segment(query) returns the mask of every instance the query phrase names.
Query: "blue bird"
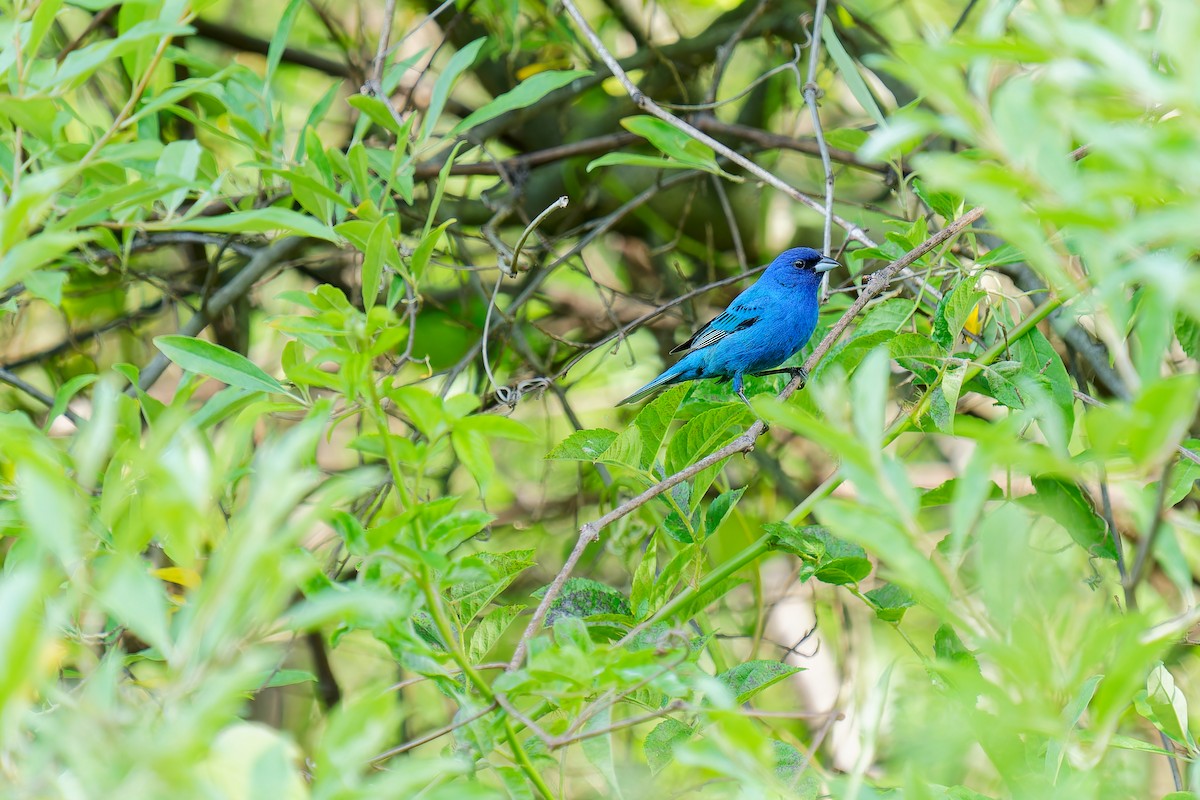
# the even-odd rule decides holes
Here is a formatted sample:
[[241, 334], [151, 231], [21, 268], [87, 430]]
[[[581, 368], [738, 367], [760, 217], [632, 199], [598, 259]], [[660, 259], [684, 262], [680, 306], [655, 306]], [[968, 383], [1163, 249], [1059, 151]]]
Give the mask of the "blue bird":
[[788, 249], [774, 259], [760, 279], [737, 296], [727, 309], [698, 330], [687, 340], [670, 351], [687, 353], [680, 360], [653, 380], [623, 400], [618, 405], [636, 402], [669, 384], [707, 378], [732, 379], [734, 392], [749, 406], [743, 384], [744, 376], [782, 373], [799, 374], [799, 369], [773, 369], [799, 351], [811, 337], [818, 319], [818, 293], [822, 275], [841, 264], [810, 247]]

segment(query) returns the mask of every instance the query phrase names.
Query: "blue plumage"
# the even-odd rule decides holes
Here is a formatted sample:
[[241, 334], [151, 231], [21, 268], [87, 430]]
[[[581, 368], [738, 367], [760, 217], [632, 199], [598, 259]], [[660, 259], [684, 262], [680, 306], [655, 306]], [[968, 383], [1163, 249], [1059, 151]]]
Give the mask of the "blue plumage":
[[812, 335], [818, 319], [818, 293], [822, 274], [840, 264], [811, 248], [801, 247], [787, 250], [775, 258], [759, 280], [736, 297], [726, 310], [697, 331], [692, 337], [671, 351], [687, 353], [679, 361], [617, 405], [635, 402], [670, 384], [705, 378], [733, 379], [734, 392], [749, 405], [743, 389], [743, 375], [761, 373], [778, 366], [800, 350]]

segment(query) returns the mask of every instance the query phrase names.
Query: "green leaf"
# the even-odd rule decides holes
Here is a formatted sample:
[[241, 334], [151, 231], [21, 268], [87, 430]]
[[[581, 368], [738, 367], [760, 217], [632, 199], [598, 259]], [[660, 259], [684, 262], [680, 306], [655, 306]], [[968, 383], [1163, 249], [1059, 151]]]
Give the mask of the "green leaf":
[[120, 624], [127, 627], [145, 641], [165, 654], [170, 652], [171, 644], [167, 621], [167, 602], [162, 584], [148, 574], [146, 563], [135, 555], [114, 555], [106, 558], [100, 566], [99, 590], [98, 599]]
[[451, 218], [432, 228], [424, 234], [421, 240], [414, 249], [410, 264], [410, 271], [413, 279], [419, 281], [423, 275], [432, 255], [434, 249], [440, 240], [443, 233], [457, 219]]
[[656, 548], [652, 543], [643, 555], [634, 572], [630, 594], [630, 603], [634, 617], [639, 620], [643, 620], [654, 610], [650, 604], [655, 584], [657, 559]]
[[1062, 415], [1063, 431], [1057, 436], [1046, 424], [1041, 425], [1044, 434], [1049, 438], [1057, 438], [1064, 452], [1073, 427], [1075, 398], [1073, 385], [1060, 356], [1041, 331], [1035, 328], [1013, 343], [1012, 348], [1021, 365], [1021, 374], [1037, 384], [1046, 387], [1052, 401]]
[[742, 487], [722, 493], [710, 503], [705, 520], [705, 534], [710, 537], [720, 526], [744, 494], [747, 487]]
[[958, 402], [966, 375], [967, 365], [963, 360], [956, 360], [947, 367], [943, 375], [940, 387], [948, 412], [948, 418], [946, 424], [940, 427], [945, 433], [954, 434], [954, 419]]
[[73, 397], [81, 390], [98, 380], [99, 376], [95, 374], [86, 373], [74, 377], [65, 382], [55, 393], [53, 403], [46, 418], [46, 427], [47, 431], [52, 424], [65, 410]]
[[455, 52], [435, 82], [426, 111], [421, 138], [422, 143], [429, 139], [449, 97], [450, 92], [458, 78], [472, 65], [487, 40], [486, 35], [471, 42]]
[[630, 423], [614, 440], [596, 460], [601, 462], [637, 469], [641, 461], [644, 450], [641, 439], [641, 430], [636, 426]]
[[238, 234], [276, 232], [281, 231], [337, 243], [339, 237], [329, 226], [306, 215], [292, 210], [278, 207], [237, 211], [212, 217], [196, 217], [148, 223], [143, 224], [147, 230], [183, 230], [201, 232], [234, 233]]
[[[672, 539], [683, 544], [692, 544], [696, 541], [693, 531], [696, 526], [690, 524], [691, 520], [685, 520], [677, 511], [671, 511], [664, 519], [662, 528]], [[679, 504], [686, 508], [689, 503], [685, 500]], [[687, 486], [686, 483], [679, 486]]]
[[939, 366], [945, 355], [945, 350], [929, 337], [913, 333], [900, 333], [888, 341], [889, 354], [900, 366], [914, 374], [923, 384], [930, 385], [935, 381], [939, 372]]
[[646, 139], [664, 154], [690, 167], [711, 172], [717, 170], [714, 154], [711, 148], [695, 140], [688, 134], [663, 120], [650, 116], [643, 115], [624, 118], [619, 121], [621, 125], [631, 132]]
[[[584, 618], [601, 614], [627, 616], [631, 614], [630, 604], [621, 592], [597, 581], [585, 578], [573, 577], [566, 581], [559, 595], [551, 605], [546, 617], [546, 625], [552, 625], [559, 617], [571, 616]], [[547, 586], [533, 593], [538, 599], [544, 596]]]
[[387, 218], [381, 218], [374, 225], [368, 238], [364, 255], [362, 267], [362, 297], [364, 305], [366, 311], [370, 311], [378, 298], [384, 263], [384, 248], [392, 246], [389, 227]]
[[892, 298], [870, 307], [868, 311], [857, 323], [852, 334], [854, 339], [881, 331], [898, 332], [900, 326], [912, 317], [914, 308], [914, 301], [898, 298]]
[[924, 186], [923, 182], [915, 178], [912, 183], [912, 188], [915, 195], [933, 211], [947, 220], [952, 220], [957, 216], [962, 205], [962, 198], [948, 192], [940, 192], [928, 191]]
[[654, 465], [665, 434], [688, 390], [688, 386], [676, 385], [668, 388], [641, 409], [635, 417], [632, 423], [640, 433], [640, 442], [642, 449], [639, 467], [645, 470], [651, 469]]
[[912, 607], [915, 603], [910, 594], [901, 587], [891, 583], [887, 583], [864, 594], [871, 602], [878, 618], [887, 622], [900, 622], [907, 608]]
[[700, 460], [734, 439], [740, 432], [731, 428], [745, 421], [750, 413], [742, 403], [734, 403], [706, 410], [697, 415], [676, 432], [667, 447], [666, 472], [672, 474]]
[[[929, 599], [945, 602], [950, 597], [950, 590], [943, 575], [931, 562], [927, 554], [915, 543], [907, 530], [901, 526], [891, 513], [859, 503], [837, 498], [831, 498], [822, 502], [817, 509], [817, 518], [840, 538], [868, 549], [886, 565], [893, 581], [898, 582], [923, 602]], [[861, 573], [863, 565], [850, 561], [850, 576]], [[855, 559], [857, 554], [841, 551], [846, 558]]]
[[355, 94], [347, 98], [347, 103], [360, 111], [382, 128], [390, 132], [398, 137], [403, 135], [404, 129], [398, 122], [385, 101], [375, 97], [363, 94]]
[[317, 676], [305, 670], [293, 669], [280, 669], [271, 671], [268, 675], [264, 675], [259, 688], [266, 689], [300, 684], [310, 682], [317, 682]]
[[614, 152], [603, 155], [587, 164], [586, 172], [591, 172], [598, 167], [609, 166], [630, 166], [647, 167], [657, 169], [694, 169], [712, 172], [697, 164], [642, 154], [618, 152]]
[[717, 676], [718, 680], [728, 688], [735, 696], [735, 701], [739, 706], [776, 683], [803, 670], [798, 667], [794, 667], [777, 661], [761, 660], [753, 660], [739, 665]]
[[1195, 417], [1200, 396], [1200, 378], [1194, 374], [1181, 374], [1159, 380], [1145, 387], [1132, 404], [1112, 403], [1108, 408], [1090, 408], [1085, 418], [1089, 438], [1097, 454], [1114, 455], [1125, 452], [1141, 467], [1155, 465], [1172, 456], [1175, 446], [1185, 438]]
[[63, 288], [69, 277], [65, 270], [36, 270], [27, 274], [24, 279], [25, 287], [30, 294], [43, 300], [55, 307], [62, 307]]
[[519, 617], [525, 606], [519, 605], [498, 606], [488, 611], [486, 615], [482, 618], [472, 634], [468, 648], [468, 653], [471, 663], [478, 664], [484, 659], [510, 625]]
[[195, 33], [191, 27], [161, 21], [143, 21], [114, 37], [108, 37], [70, 52], [62, 61], [53, 77], [48, 79], [57, 92], [67, 92], [74, 88], [74, 81], [83, 82], [92, 76], [98, 68], [107, 63], [139, 49], [145, 41], [157, 43], [168, 38]]
[[1037, 476], [1032, 478], [1034, 493], [1017, 498], [1019, 504], [1058, 522], [1067, 532], [1090, 556], [1116, 560], [1115, 547], [1104, 520], [1097, 514], [1079, 487], [1072, 483], [1051, 477]]
[[1194, 360], [1200, 359], [1200, 322], [1184, 313], [1176, 313], [1174, 329], [1175, 335], [1181, 347], [1188, 357]]
[[456, 455], [478, 484], [481, 494], [485, 494], [495, 473], [495, 463], [486, 437], [478, 431], [456, 427], [451, 434], [451, 442]]
[[[825, 543], [829, 536], [828, 531], [815, 525], [798, 529], [785, 522], [772, 522], [764, 525], [764, 530], [770, 537], [769, 545], [771, 549], [778, 550], [789, 553], [814, 564], [824, 557], [826, 550]], [[818, 531], [824, 532], [825, 536], [816, 536]]]
[[835, 585], [841, 585], [858, 583], [871, 573], [872, 566], [864, 549], [860, 546], [835, 537], [826, 529], [820, 526], [810, 526], [805, 529], [806, 534], [820, 541], [824, 546], [824, 551], [816, 566], [815, 577], [823, 582]]
[[457, 605], [460, 624], [467, 625], [478, 613], [498, 596], [521, 572], [535, 565], [532, 550], [516, 550], [503, 553], [480, 553], [475, 557], [492, 577], [488, 580], [470, 581], [452, 584], [449, 591], [452, 601]]
[[673, 718], [667, 718], [657, 725], [646, 737], [643, 743], [643, 749], [652, 774], [659, 772], [671, 762], [673, 758], [674, 750], [689, 739], [694, 732], [692, 728]]
[[[538, 436], [525, 424], [513, 418], [493, 413], [480, 413], [460, 418], [454, 422], [454, 428], [475, 431], [489, 438], [501, 438], [521, 442], [533, 442], [538, 440]], [[472, 400], [476, 400], [475, 396], [465, 395], [459, 395], [458, 397], [466, 397]]]
[[[155, 177], [173, 177], [185, 182], [191, 182], [195, 180], [203, 151], [199, 143], [194, 140], [171, 141], [164, 147], [155, 167]], [[163, 200], [168, 215], [172, 214], [187, 197], [187, 188], [178, 188]]]
[[305, 4], [305, 0], [290, 0], [277, 23], [268, 48], [264, 84], [269, 85], [278, 66], [283, 56], [287, 41], [299, 10]]
[[178, 335], [167, 335], [154, 338], [155, 346], [173, 362], [183, 369], [210, 377], [229, 385], [262, 392], [288, 394], [287, 390], [276, 380], [244, 356], [217, 344], [196, 338]]
[[54, 261], [92, 239], [91, 234], [47, 230], [39, 233], [12, 246], [0, 259], [0, 292], [27, 278], [31, 273], [49, 262]]
[[831, 57], [834, 61], [852, 95], [862, 108], [873, 118], [877, 125], [883, 127], [887, 124], [875, 98], [862, 76], [856, 63], [851, 57], [841, 42], [828, 14], [823, 20], [822, 38]]
[[453, 512], [439, 519], [427, 531], [427, 546], [429, 550], [445, 554], [457, 547], [467, 540], [485, 530], [497, 517], [484, 511], [478, 510], [466, 510]]
[[591, 70], [567, 70], [565, 71], [546, 71], [538, 73], [523, 81], [511, 90], [498, 96], [490, 102], [474, 111], [452, 128], [446, 136], [453, 137], [507, 112], [527, 107], [537, 102], [549, 93], [566, 85], [579, 78], [591, 75]]
[[53, 578], [48, 581], [39, 559], [30, 559], [27, 564], [13, 558], [15, 547], [9, 550], [7, 559], [14, 567], [5, 570], [4, 580], [0, 580], [0, 649], [5, 655], [0, 661], [0, 707], [11, 713], [19, 713], [19, 704], [28, 703], [35, 691], [37, 676], [44, 670], [45, 646], [52, 640], [49, 634], [53, 624], [47, 617], [45, 605], [53, 595]]
[[979, 669], [978, 663], [973, 653], [968, 650], [952, 627], [943, 623], [934, 634], [934, 654], [936, 658], [951, 664], [961, 666], [978, 675]]
[[1136, 706], [1139, 713], [1154, 724], [1156, 728], [1174, 741], [1194, 751], [1197, 746], [1189, 729], [1188, 702], [1184, 692], [1178, 687], [1170, 671], [1160, 662], [1156, 665], [1147, 678], [1145, 694], [1139, 694]]
[[946, 350], [952, 349], [969, 316], [979, 302], [987, 293], [974, 289], [975, 280], [964, 280], [955, 285], [939, 302], [934, 314], [932, 336], [933, 340]]
[[623, 797], [614, 763], [613, 742], [613, 735], [610, 729], [612, 724], [612, 705], [606, 705], [601, 711], [591, 716], [584, 725], [583, 732], [598, 731], [608, 731], [608, 732], [586, 738], [581, 743], [581, 747], [589, 762], [598, 769], [605, 778], [611, 791], [611, 796], [619, 800]]
[[554, 638], [556, 643], [561, 647], [572, 647], [584, 653], [591, 653], [594, 649], [594, 645], [587, 627], [580, 617], [569, 615], [559, 615], [553, 623]]
[[573, 460], [595, 462], [617, 438], [618, 434], [608, 429], [589, 429], [575, 432], [570, 435], [550, 451], [545, 457], [546, 459]]
[[980, 267], [990, 267], [1021, 263], [1026, 260], [1024, 254], [1013, 245], [1009, 243], [1004, 243], [990, 250], [975, 260], [975, 266]]

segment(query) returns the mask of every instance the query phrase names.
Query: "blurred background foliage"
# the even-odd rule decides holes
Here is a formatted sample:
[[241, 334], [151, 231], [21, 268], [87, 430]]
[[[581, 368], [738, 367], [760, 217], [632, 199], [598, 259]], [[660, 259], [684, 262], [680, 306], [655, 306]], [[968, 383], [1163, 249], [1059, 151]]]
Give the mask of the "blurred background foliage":
[[[6, 2], [0, 20], [0, 781], [4, 797], [424, 797], [1182, 798], [1200, 796], [1196, 718], [1200, 353], [1200, 8], [1188, 0], [848, 0], [844, 2], [587, 0], [571, 7], [527, 1]], [[949, 227], [956, 231], [869, 303], [795, 396], [777, 400], [784, 378], [749, 381], [767, 435], [643, 503], [629, 500], [732, 442], [754, 421], [722, 385], [675, 386], [637, 412], [612, 405], [661, 370], [670, 348], [717, 311], [782, 248], [822, 243], [826, 218], [631, 101], [567, 11], [576, 7], [646, 96], [821, 204], [828, 176], [834, 187], [831, 253], [839, 259], [814, 345], [868, 285], [869, 275]]]

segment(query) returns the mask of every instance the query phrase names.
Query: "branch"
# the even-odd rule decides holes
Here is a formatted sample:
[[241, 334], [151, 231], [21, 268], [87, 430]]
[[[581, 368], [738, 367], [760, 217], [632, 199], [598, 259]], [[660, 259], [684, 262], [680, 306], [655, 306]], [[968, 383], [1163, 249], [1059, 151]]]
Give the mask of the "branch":
[[[736, 123], [725, 122], [715, 117], [703, 116], [695, 120], [696, 127], [702, 130], [736, 137], [756, 144], [765, 149], [785, 149], [817, 156], [821, 155], [819, 143], [814, 139], [797, 139]], [[891, 170], [888, 166], [862, 160], [853, 152], [827, 146], [827, 152], [833, 161], [884, 175], [890, 174]]]
[[[0, 367], [0, 381], [13, 387], [32, 397], [47, 407], [53, 407], [54, 399], [6, 369]], [[67, 407], [61, 413], [77, 426], [81, 425], [85, 421]]]
[[[250, 35], [238, 28], [197, 18], [191, 22], [198, 36], [227, 46], [232, 49], [264, 55], [268, 54], [270, 44], [268, 40]], [[360, 77], [350, 65], [290, 47], [285, 47], [282, 56], [282, 61], [308, 68], [336, 77], [351, 79]]]
[[455, 720], [448, 724], [379, 754], [370, 759], [370, 763], [378, 763], [427, 743], [479, 719], [497, 708], [499, 703], [493, 701], [482, 709], [466, 717]]
[[[644, 140], [636, 134], [623, 132], [603, 135], [507, 158], [483, 162], [453, 164], [449, 175], [502, 175], [518, 173], [526, 169], [581, 155], [610, 151]], [[414, 167], [414, 180], [426, 180], [436, 177], [444, 165], [444, 159], [421, 162]]]

